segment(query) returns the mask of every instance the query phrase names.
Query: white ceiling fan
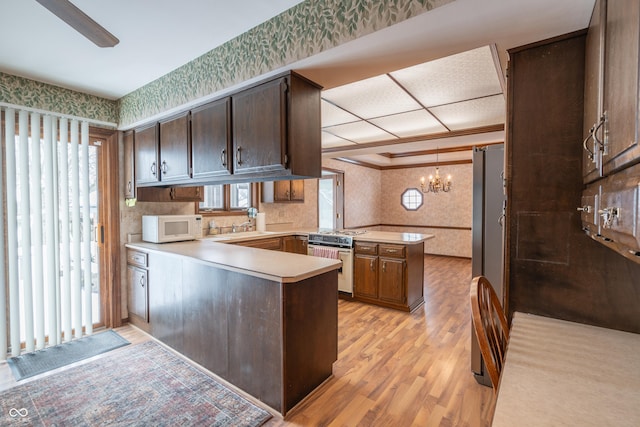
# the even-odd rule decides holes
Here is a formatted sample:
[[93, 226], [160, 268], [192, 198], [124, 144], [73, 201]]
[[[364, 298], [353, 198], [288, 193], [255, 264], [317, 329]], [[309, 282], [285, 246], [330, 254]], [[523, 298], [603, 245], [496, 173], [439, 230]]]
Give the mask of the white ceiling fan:
[[72, 3], [68, 0], [35, 0], [59, 18], [98, 46], [101, 47], [113, 47], [119, 43], [119, 39], [112, 34], [87, 15]]

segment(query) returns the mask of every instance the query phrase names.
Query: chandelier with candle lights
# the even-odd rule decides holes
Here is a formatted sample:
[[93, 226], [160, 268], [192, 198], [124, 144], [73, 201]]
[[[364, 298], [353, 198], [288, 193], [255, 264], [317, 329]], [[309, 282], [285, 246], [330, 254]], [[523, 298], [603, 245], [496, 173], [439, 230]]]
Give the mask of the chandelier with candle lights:
[[421, 189], [423, 193], [432, 192], [436, 194], [441, 191], [444, 192], [448, 192], [451, 190], [452, 184], [451, 182], [452, 178], [450, 174], [444, 179], [440, 178], [439, 169], [438, 148], [436, 148], [436, 166], [435, 175], [431, 175], [427, 178], [429, 179], [428, 184], [425, 180], [425, 176], [421, 177]]

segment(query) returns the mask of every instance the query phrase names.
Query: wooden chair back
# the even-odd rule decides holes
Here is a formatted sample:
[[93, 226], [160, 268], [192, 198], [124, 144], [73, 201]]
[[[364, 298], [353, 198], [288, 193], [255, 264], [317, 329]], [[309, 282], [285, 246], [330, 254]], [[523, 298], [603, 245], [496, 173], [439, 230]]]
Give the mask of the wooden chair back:
[[472, 314], [472, 321], [482, 356], [488, 373], [495, 392], [497, 392], [500, 375], [503, 365], [509, 334], [508, 324], [501, 304], [489, 280], [483, 276], [479, 276], [472, 279], [470, 290], [470, 295]]

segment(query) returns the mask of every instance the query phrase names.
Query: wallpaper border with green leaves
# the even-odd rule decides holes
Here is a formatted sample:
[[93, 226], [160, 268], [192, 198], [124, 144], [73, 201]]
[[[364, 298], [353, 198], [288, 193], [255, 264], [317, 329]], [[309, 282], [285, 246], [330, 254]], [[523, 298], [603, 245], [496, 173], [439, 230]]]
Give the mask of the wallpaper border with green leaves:
[[84, 117], [105, 122], [116, 122], [121, 129], [225, 89], [355, 39], [406, 20], [456, 0], [306, 0], [156, 80], [136, 90], [117, 101], [113, 101], [6, 74], [0, 72], [0, 101], [40, 109]]
[[99, 122], [117, 124], [118, 120], [117, 102], [100, 97], [83, 93], [17, 76], [0, 72], [0, 102], [25, 107], [93, 120]]

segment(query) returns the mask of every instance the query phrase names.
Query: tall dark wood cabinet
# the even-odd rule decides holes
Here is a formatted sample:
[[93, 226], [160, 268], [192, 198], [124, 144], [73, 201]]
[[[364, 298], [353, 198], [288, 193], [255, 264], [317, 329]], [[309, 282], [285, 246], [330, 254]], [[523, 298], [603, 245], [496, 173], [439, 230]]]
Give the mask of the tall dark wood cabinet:
[[[586, 214], [577, 210], [586, 200], [583, 193], [583, 128], [585, 81], [585, 32], [580, 32], [514, 49], [509, 51], [507, 154], [506, 276], [507, 280], [506, 297], [508, 314], [519, 311], [560, 318], [572, 321], [640, 333], [640, 266], [591, 239], [582, 230], [581, 216]], [[595, 199], [597, 192], [585, 196]]]

